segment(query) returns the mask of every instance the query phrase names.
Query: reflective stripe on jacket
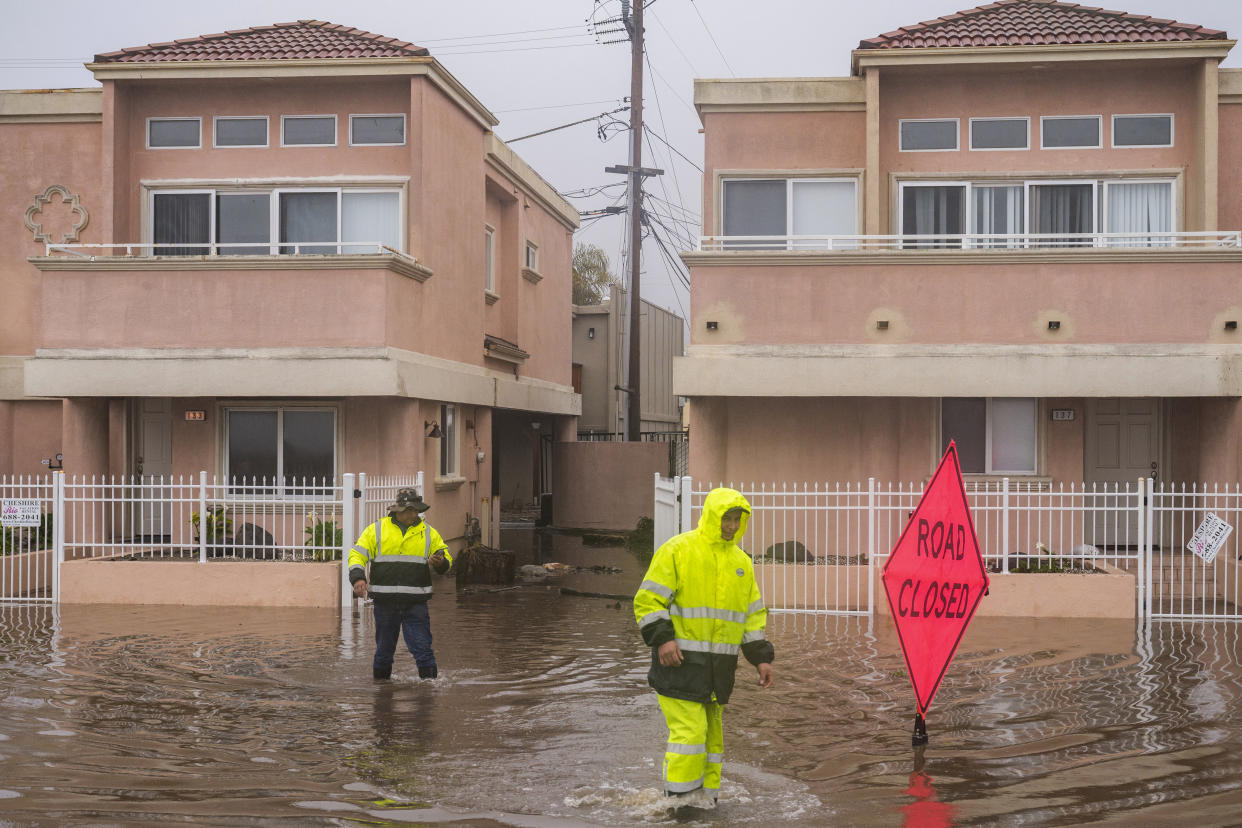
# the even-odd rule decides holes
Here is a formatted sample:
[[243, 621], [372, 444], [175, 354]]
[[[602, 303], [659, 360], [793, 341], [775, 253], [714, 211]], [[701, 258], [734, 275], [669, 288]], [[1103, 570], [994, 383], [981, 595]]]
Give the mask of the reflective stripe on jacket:
[[[351, 584], [363, 578], [368, 579], [368, 589], [373, 598], [399, 597], [419, 601], [426, 601], [433, 592], [429, 559], [438, 551], [442, 551], [451, 565], [452, 557], [440, 534], [424, 520], [403, 533], [391, 517], [386, 517], [364, 529], [349, 555], [349, 575]], [[369, 577], [367, 571], [368, 562], [370, 566]]]
[[[670, 539], [657, 550], [634, 600], [635, 615], [645, 642], [652, 648], [652, 662], [648, 677], [650, 685], [661, 695], [694, 701], [726, 703], [732, 691], [739, 649], [751, 664], [771, 662], [775, 654], [764, 633], [767, 612], [760, 595], [751, 557], [734, 542], [745, 534], [751, 510], [744, 497], [735, 490], [718, 488], [707, 495], [698, 528]], [[658, 663], [658, 646], [675, 639], [683, 654], [682, 666], [666, 667]], [[732, 508], [743, 509], [742, 521], [732, 541], [723, 540], [720, 520]]]

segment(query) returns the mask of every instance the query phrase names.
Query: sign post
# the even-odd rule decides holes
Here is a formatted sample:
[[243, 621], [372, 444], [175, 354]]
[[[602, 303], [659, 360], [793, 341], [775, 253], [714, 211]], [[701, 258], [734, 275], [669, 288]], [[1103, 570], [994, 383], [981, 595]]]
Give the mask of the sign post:
[[989, 581], [967, 501], [955, 444], [951, 442], [889, 557], [881, 577], [916, 698], [916, 716], [912, 742], [916, 746], [927, 743], [925, 715], [982, 597], [987, 593]]

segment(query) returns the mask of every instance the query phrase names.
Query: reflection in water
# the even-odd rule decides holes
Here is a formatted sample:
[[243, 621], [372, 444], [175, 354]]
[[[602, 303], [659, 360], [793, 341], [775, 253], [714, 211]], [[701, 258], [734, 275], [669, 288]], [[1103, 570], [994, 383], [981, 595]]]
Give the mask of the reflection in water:
[[[1158, 624], [1145, 631], [1123, 622], [980, 618], [973, 623], [928, 715], [930, 743], [916, 755], [909, 746], [913, 696], [890, 619], [783, 615], [771, 618], [769, 633], [777, 648], [778, 684], [765, 692], [744, 666], [726, 723], [727, 759], [719, 808], [670, 814], [659, 788], [663, 725], [645, 680], [647, 658], [628, 604], [562, 595], [551, 583], [498, 592], [438, 590], [432, 620], [443, 677], [420, 683], [411, 660], [399, 661], [391, 684], [371, 682], [370, 613], [342, 620], [331, 610], [0, 606], [0, 823], [113, 825], [165, 821], [228, 825], [268, 822], [348, 826], [361, 822], [536, 826], [677, 824], [688, 825], [1073, 825], [1091, 822], [1234, 824], [1242, 801], [1242, 661], [1236, 625]], [[621, 550], [588, 550], [558, 535], [543, 555], [576, 566], [605, 562], [625, 571], [565, 584], [597, 592], [632, 593], [644, 567]]]

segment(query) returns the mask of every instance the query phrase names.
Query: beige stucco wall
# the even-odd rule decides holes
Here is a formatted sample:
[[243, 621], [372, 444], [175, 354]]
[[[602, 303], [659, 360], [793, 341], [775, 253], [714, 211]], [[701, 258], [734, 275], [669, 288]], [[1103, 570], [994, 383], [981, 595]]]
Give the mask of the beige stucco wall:
[[[939, 263], [935, 256], [873, 256], [844, 253], [803, 259], [797, 254], [768, 257], [766, 267], [755, 256], [733, 266], [726, 256], [689, 258], [694, 294], [691, 325], [691, 344], [798, 344], [819, 343], [896, 344], [1021, 343], [1044, 344], [1095, 343], [1239, 343], [1239, 332], [1224, 330], [1224, 320], [1242, 317], [1242, 255], [1164, 256], [1155, 252], [1143, 256], [1097, 255], [994, 255], [980, 250], [981, 256], [947, 254]], [[717, 330], [707, 331], [706, 321], [717, 321]], [[1051, 319], [1060, 322], [1059, 330], [1048, 329]], [[880, 320], [889, 322], [886, 331], [876, 328]]]
[[340, 606], [341, 563], [214, 561], [207, 563], [172, 561], [123, 561], [95, 559], [68, 561], [61, 567], [61, 603], [66, 605], [81, 604], [161, 604], [195, 606], [244, 606], [326, 608]]
[[[809, 398], [709, 397], [691, 401], [689, 472], [696, 481], [737, 484], [748, 481], [799, 483], [865, 483], [870, 476], [883, 483], [917, 483], [926, 480], [939, 460], [939, 399], [890, 397], [813, 397]], [[1048, 399], [1040, 410], [1037, 477], [1066, 482], [1082, 480], [1084, 407], [1081, 400]], [[1052, 423], [1047, 412], [1054, 407], [1075, 409], [1075, 420]], [[694, 439], [700, 434], [710, 434], [712, 439]]]
[[557, 527], [620, 530], [633, 530], [640, 517], [652, 517], [654, 507], [652, 487], [655, 473], [668, 474], [668, 446], [662, 443], [602, 442], [557, 442], [553, 450], [553, 522]]

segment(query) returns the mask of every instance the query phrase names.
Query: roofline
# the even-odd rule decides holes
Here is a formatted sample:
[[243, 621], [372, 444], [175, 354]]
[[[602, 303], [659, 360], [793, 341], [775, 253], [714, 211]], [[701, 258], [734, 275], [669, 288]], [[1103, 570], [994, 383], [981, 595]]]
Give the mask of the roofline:
[[86, 63], [86, 67], [100, 81], [274, 78], [393, 76], [426, 76], [486, 129], [494, 128], [500, 121], [472, 93], [432, 56], [410, 56], [406, 57], [273, 60], [174, 61], [131, 63]]
[[851, 54], [851, 73], [856, 76], [861, 74], [861, 70], [870, 67], [1002, 63], [1031, 63], [1202, 58], [1225, 58], [1237, 41], [1216, 39], [1167, 43], [1083, 44], [1052, 44], [1025, 46], [951, 47], [898, 47], [879, 49], [854, 49]]
[[0, 90], [0, 123], [97, 123], [102, 121], [102, 88], [65, 88], [60, 89]]
[[520, 185], [526, 194], [537, 202], [570, 231], [576, 230], [580, 224], [578, 210], [565, 199], [545, 180], [504, 142], [490, 131], [485, 138], [485, 160], [507, 178]]
[[864, 111], [866, 103], [865, 81], [857, 77], [795, 77], [791, 78], [758, 78], [694, 79], [694, 105], [701, 121], [706, 113], [747, 112], [831, 111]]

